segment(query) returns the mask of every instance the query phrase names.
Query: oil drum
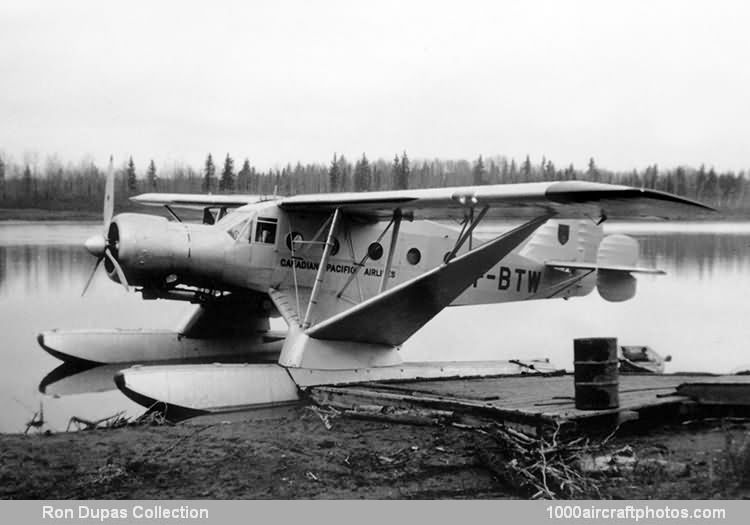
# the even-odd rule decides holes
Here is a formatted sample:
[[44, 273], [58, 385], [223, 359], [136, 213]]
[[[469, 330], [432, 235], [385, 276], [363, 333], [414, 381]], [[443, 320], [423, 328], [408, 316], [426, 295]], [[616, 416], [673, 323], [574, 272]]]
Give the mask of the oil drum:
[[598, 410], [618, 408], [619, 404], [618, 386], [619, 382], [617, 347], [617, 338], [586, 338], [574, 340], [574, 367], [575, 405], [578, 410]]

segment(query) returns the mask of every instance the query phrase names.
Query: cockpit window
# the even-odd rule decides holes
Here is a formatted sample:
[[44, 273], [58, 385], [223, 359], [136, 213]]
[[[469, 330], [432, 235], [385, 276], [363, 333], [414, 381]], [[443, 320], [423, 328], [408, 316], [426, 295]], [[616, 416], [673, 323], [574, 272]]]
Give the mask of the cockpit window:
[[259, 217], [257, 221], [255, 238], [255, 242], [269, 244], [275, 244], [276, 240], [277, 220], [276, 218], [269, 218]]
[[251, 218], [245, 218], [245, 219], [235, 224], [228, 229], [227, 232], [233, 239], [237, 240], [242, 237], [247, 243], [248, 237], [247, 229]]
[[237, 240], [242, 236], [246, 242], [249, 240], [249, 235], [248, 231], [251, 214], [240, 212], [228, 213], [216, 225], [227, 232], [233, 239]]

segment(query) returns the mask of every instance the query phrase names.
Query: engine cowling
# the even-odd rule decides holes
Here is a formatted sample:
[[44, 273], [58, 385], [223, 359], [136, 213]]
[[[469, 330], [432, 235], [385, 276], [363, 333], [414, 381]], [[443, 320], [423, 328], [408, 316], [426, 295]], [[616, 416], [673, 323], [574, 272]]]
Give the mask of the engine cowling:
[[[121, 266], [129, 283], [133, 285], [151, 288], [160, 288], [171, 283], [177, 283], [208, 286], [221, 280], [224, 264], [224, 244], [227, 240], [214, 229], [207, 226], [170, 221], [165, 218], [151, 215], [126, 213], [115, 216], [111, 222], [108, 231], [108, 242], [111, 247], [112, 254]], [[112, 280], [119, 282], [114, 265], [105, 259], [105, 269]]]
[[[121, 266], [130, 284], [137, 285], [146, 285], [161, 280], [181, 269], [189, 254], [189, 234], [184, 224], [169, 221], [165, 218], [151, 215], [126, 213], [115, 216], [108, 227], [108, 239], [113, 255]], [[111, 262], [105, 260], [105, 268], [111, 279], [118, 281], [117, 275]]]

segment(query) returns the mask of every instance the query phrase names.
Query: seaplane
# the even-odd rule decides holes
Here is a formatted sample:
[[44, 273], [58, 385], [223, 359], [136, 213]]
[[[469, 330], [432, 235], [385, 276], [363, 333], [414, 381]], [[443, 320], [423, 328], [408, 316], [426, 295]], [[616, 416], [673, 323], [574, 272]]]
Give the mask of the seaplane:
[[[144, 407], [160, 406], [175, 420], [209, 413], [296, 403], [311, 386], [375, 381], [500, 375], [518, 372], [518, 362], [405, 362], [400, 346], [445, 308], [584, 296], [596, 289], [605, 301], [620, 302], [636, 294], [635, 274], [664, 272], [638, 266], [639, 247], [636, 239], [620, 234], [604, 236], [602, 223], [609, 218], [675, 217], [713, 210], [700, 203], [660, 191], [584, 181], [567, 181], [386, 191], [279, 196], [146, 193], [130, 198], [141, 205], [163, 207], [163, 215], [139, 213], [113, 214], [113, 171], [111, 161], [105, 187], [103, 232], [88, 239], [84, 246], [97, 260], [83, 293], [102, 264], [109, 278], [129, 290], [139, 291], [144, 300], [186, 301], [195, 305], [187, 318], [174, 330], [48, 330], [37, 335], [42, 348], [67, 363], [87, 366], [104, 365], [113, 371], [115, 387]], [[503, 232], [488, 233], [478, 226], [484, 221], [513, 220]], [[186, 209], [202, 211], [203, 221], [182, 221]], [[270, 330], [270, 319], [282, 317], [288, 327], [287, 331]]]

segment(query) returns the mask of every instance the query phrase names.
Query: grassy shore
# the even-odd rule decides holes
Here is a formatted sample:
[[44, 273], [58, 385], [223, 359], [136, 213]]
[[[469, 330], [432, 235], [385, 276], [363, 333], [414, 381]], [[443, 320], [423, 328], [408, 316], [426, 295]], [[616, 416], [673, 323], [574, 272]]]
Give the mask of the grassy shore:
[[[179, 498], [281, 499], [308, 498], [386, 499], [436, 498], [525, 498], [526, 493], [501, 481], [503, 450], [489, 436], [452, 427], [418, 426], [335, 418], [329, 430], [313, 411], [302, 407], [249, 420], [184, 424], [175, 426], [135, 427], [44, 435], [0, 435], [0, 498], [60, 499]], [[748, 427], [745, 423], [700, 424], [696, 426], [684, 425], [660, 428], [639, 434], [614, 435], [601, 453], [630, 455], [649, 467], [595, 474], [598, 493], [580, 496], [610, 499], [673, 499], [744, 498], [750, 496], [747, 444]], [[490, 457], [501, 459], [491, 465]]]

